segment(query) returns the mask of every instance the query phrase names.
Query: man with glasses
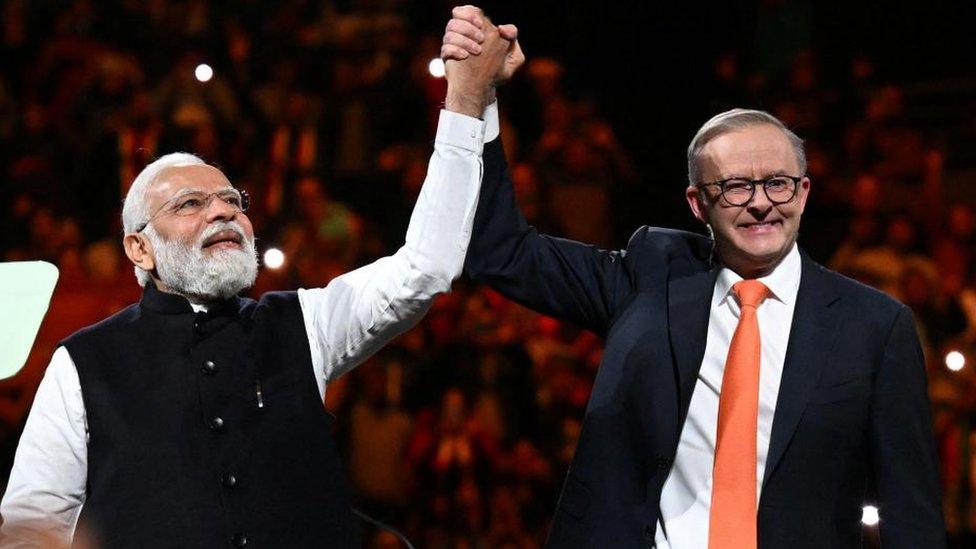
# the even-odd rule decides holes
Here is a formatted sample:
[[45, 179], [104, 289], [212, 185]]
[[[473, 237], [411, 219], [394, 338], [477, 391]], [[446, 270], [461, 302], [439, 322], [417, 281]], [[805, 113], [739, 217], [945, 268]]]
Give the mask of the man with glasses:
[[[806, 256], [795, 243], [811, 187], [802, 141], [776, 118], [762, 111], [736, 109], [715, 116], [700, 128], [688, 148], [688, 183], [684, 192], [692, 214], [708, 228], [709, 236], [655, 227], [637, 229], [624, 250], [610, 251], [538, 233], [519, 212], [500, 140], [486, 135], [485, 174], [465, 270], [469, 275], [528, 307], [589, 329], [606, 338], [603, 360], [592, 390], [575, 455], [563, 487], [548, 539], [549, 547], [651, 547], [681, 549], [829, 548], [860, 547], [862, 507], [871, 493], [877, 499], [882, 547], [937, 548], [945, 545], [924, 363], [910, 311], [889, 297], [825, 269]], [[475, 6], [456, 7], [444, 38], [442, 56], [462, 63], [476, 53], [483, 14]], [[497, 118], [497, 105], [486, 108], [486, 121]]]
[[78, 518], [99, 547], [356, 547], [358, 542], [338, 455], [330, 436], [331, 420], [322, 403], [326, 386], [420, 320], [436, 295], [447, 291], [461, 271], [479, 191], [484, 133], [493, 131], [479, 117], [510, 45], [496, 30], [488, 34], [483, 52], [472, 63], [452, 68], [429, 169], [402, 246], [395, 254], [334, 279], [324, 288], [267, 293], [257, 301], [236, 296], [254, 283], [258, 267], [247, 199], [220, 170], [193, 155], [176, 153], [155, 160], [135, 178], [123, 206], [124, 247], [144, 292], [140, 302], [67, 338], [54, 354], [27, 421], [0, 510], [4, 518], [1, 546], [59, 547], [71, 544]]

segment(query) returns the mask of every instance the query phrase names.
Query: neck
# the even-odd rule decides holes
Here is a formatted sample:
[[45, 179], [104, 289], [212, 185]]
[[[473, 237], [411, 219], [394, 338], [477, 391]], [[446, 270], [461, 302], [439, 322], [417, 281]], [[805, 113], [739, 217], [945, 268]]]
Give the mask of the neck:
[[757, 279], [770, 275], [783, 261], [792, 250], [794, 245], [792, 243], [786, 250], [776, 257], [763, 261], [750, 258], [740, 258], [736, 257], [731, 254], [723, 254], [717, 245], [716, 249], [716, 254], [722, 266], [726, 267], [733, 271], [744, 279]]
[[162, 292], [180, 296], [186, 299], [192, 305], [206, 306], [208, 307], [219, 300], [211, 297], [200, 296], [179, 291], [169, 287], [159, 279], [153, 276], [153, 282], [155, 283], [156, 289]]
[[726, 266], [744, 279], [748, 280], [757, 279], [767, 276], [773, 272], [778, 263], [773, 265], [761, 267], [750, 266], [744, 267], [739, 267], [727, 264]]

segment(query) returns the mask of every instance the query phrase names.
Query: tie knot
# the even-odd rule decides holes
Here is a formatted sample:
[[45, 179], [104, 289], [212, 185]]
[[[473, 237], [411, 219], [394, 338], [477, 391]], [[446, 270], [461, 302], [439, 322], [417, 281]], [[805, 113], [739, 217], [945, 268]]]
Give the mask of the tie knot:
[[741, 307], [749, 306], [756, 308], [768, 297], [769, 293], [768, 287], [758, 280], [742, 280], [733, 285], [733, 292], [735, 293]]

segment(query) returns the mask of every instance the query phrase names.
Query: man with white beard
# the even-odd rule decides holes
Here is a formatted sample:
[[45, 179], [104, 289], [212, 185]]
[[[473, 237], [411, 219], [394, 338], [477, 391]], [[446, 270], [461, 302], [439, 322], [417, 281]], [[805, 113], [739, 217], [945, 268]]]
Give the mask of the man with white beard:
[[404, 245], [393, 255], [336, 278], [324, 288], [267, 293], [257, 301], [236, 296], [255, 282], [257, 262], [246, 194], [234, 188], [221, 171], [190, 154], [167, 154], [145, 168], [134, 181], [123, 204], [124, 247], [144, 291], [140, 302], [65, 339], [54, 354], [27, 420], [1, 507], [3, 546], [62, 546], [71, 544], [79, 518], [100, 547], [350, 547], [359, 545], [338, 456], [330, 436], [331, 419], [322, 404], [326, 386], [418, 321], [436, 295], [447, 291], [462, 269], [479, 193], [483, 143], [499, 133], [479, 118], [489, 100], [491, 82], [511, 75], [522, 59], [511, 28], [487, 28], [483, 53], [448, 70], [448, 90], [426, 179], [413, 212]]
[[[163, 157], [146, 167], [136, 179], [127, 196], [123, 212], [126, 252], [135, 264], [136, 278], [145, 287], [154, 269], [163, 288], [176, 288], [191, 301], [202, 303], [212, 299], [228, 299], [254, 284], [258, 267], [253, 233], [249, 220], [242, 215], [243, 223], [236, 219], [213, 219], [194, 241], [179, 235], [172, 239], [163, 238], [150, 222], [168, 210], [176, 217], [198, 217], [200, 211], [209, 207], [209, 202], [215, 198], [242, 214], [247, 210], [248, 195], [232, 187], [221, 172], [194, 155], [183, 153], [173, 153]], [[157, 182], [153, 192], [167, 196], [173, 183], [183, 188], [151, 215], [145, 211], [146, 200], [136, 198], [145, 195], [150, 182]], [[138, 235], [144, 234], [156, 256], [152, 266], [143, 262], [151, 260]], [[215, 187], [223, 190], [208, 195], [199, 187], [212, 179]]]

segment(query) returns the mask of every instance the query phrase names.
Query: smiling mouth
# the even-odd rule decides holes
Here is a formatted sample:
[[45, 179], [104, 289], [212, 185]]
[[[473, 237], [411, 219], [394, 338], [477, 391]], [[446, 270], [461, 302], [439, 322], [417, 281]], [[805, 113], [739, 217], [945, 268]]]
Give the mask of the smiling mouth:
[[782, 220], [766, 220], [768, 221], [745, 223], [738, 225], [738, 229], [753, 233], [761, 233], [770, 232], [777, 229], [778, 227], [782, 225]]
[[221, 231], [210, 237], [203, 243], [202, 248], [207, 249], [241, 248], [242, 238], [240, 234], [234, 231], [224, 230], [226, 231]]

